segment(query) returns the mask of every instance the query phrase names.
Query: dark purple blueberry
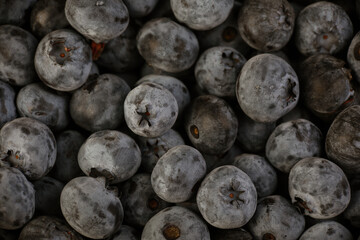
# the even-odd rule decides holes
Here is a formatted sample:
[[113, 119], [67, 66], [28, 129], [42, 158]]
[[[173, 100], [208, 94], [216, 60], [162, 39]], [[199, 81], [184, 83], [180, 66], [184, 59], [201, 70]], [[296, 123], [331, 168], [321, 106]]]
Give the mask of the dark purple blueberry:
[[201, 153], [196, 149], [190, 146], [184, 145], [180, 145], [172, 148], [163, 155], [158, 161], [151, 174], [151, 184], [156, 194], [162, 199], [168, 202], [175, 203], [187, 201], [193, 196], [196, 190], [196, 186], [206, 174], [206, 163]]
[[270, 240], [275, 240], [281, 239], [294, 240], [298, 239], [301, 234], [305, 228], [305, 218], [288, 200], [283, 197], [279, 195], [274, 195], [266, 197], [259, 200], [256, 211], [253, 217], [248, 224], [250, 232], [252, 233], [255, 239]]
[[141, 234], [134, 228], [126, 225], [122, 225], [119, 231], [118, 231], [107, 240], [140, 240], [140, 236]]
[[353, 226], [357, 228], [360, 228], [360, 189], [353, 191], [352, 193], [350, 202], [348, 206], [344, 212], [344, 218], [348, 220], [351, 224]]
[[25, 86], [18, 93], [16, 101], [17, 109], [20, 115], [24, 117], [30, 117], [40, 121], [47, 125], [51, 130], [57, 131], [64, 130], [67, 126], [70, 119], [68, 111], [69, 102], [69, 98], [67, 95], [63, 95], [59, 94], [54, 90], [47, 87], [41, 82], [35, 82], [37, 83], [32, 83]]
[[316, 121], [316, 120], [309, 110], [309, 109], [303, 106], [298, 104], [298, 105], [285, 115], [281, 118], [279, 120], [277, 123], [278, 124], [284, 123], [290, 121], [300, 119], [305, 119], [311, 121]]
[[130, 179], [122, 184], [121, 189], [121, 201], [123, 205], [124, 209], [124, 218], [126, 222], [130, 224], [135, 226], [139, 226], [143, 227], [147, 222], [150, 218], [163, 209], [170, 206], [170, 203], [163, 200], [155, 193], [151, 184], [151, 175], [146, 173], [139, 173], [130, 178]]
[[97, 43], [103, 43], [117, 37], [125, 31], [129, 23], [129, 14], [126, 6], [122, 0], [67, 0], [65, 7], [65, 15], [71, 26], [84, 36], [92, 40]]
[[38, 42], [36, 38], [29, 32], [19, 27], [10, 25], [1, 25], [0, 28], [0, 80], [16, 86], [24, 86], [34, 81], [36, 74], [34, 66], [34, 57], [36, 49]]
[[219, 155], [224, 153], [229, 150], [236, 140], [238, 125], [238, 121], [234, 112], [225, 100], [212, 95], [204, 95], [194, 99], [187, 112], [185, 123], [185, 127], [187, 135], [194, 146], [202, 153], [214, 155]]
[[236, 86], [236, 95], [240, 106], [246, 115], [255, 121], [262, 122], [274, 122], [294, 108], [299, 100], [299, 85], [298, 78], [294, 70], [286, 61], [279, 57], [272, 54], [261, 54], [253, 57], [246, 62], [242, 69], [241, 73], [238, 78]]
[[137, 37], [137, 47], [141, 55], [149, 65], [168, 72], [181, 72], [191, 67], [195, 63], [199, 50], [199, 45], [195, 34], [188, 29], [167, 18], [159, 18], [147, 22], [139, 31]]
[[1, 166], [0, 171], [0, 228], [8, 230], [18, 229], [22, 227], [33, 217], [35, 210], [35, 191], [33, 186], [19, 170], [11, 167]]
[[123, 105], [126, 97], [130, 90], [130, 88], [123, 79], [112, 74], [103, 74], [89, 81], [74, 92], [70, 101], [70, 113], [72, 118], [76, 124], [85, 129], [92, 132], [111, 129], [117, 129], [123, 121], [124, 117], [124, 110]]
[[351, 69], [352, 70], [356, 80], [359, 82], [360, 82], [360, 32], [358, 32], [353, 38], [350, 45], [348, 49], [347, 56], [347, 61]]
[[212, 226], [223, 229], [229, 229], [242, 227], [251, 219], [256, 210], [257, 194], [256, 189], [249, 176], [237, 167], [229, 165], [225, 165], [217, 168], [208, 174], [202, 182], [197, 194], [197, 204], [203, 218]]
[[37, 0], [0, 0], [0, 25], [7, 24], [20, 25], [24, 25], [28, 20], [27, 12], [29, 11]]
[[183, 207], [175, 206], [173, 207], [169, 207], [164, 209], [151, 218], [146, 224], [144, 228], [142, 233], [141, 240], [168, 240], [183, 239], [210, 240], [210, 235], [207, 226], [202, 219], [195, 214], [191, 211]]
[[120, 229], [123, 219], [123, 209], [120, 200], [117, 196], [116, 191], [107, 189], [105, 185], [105, 178], [79, 177], [73, 179], [65, 185], [60, 197], [60, 204], [63, 215], [68, 223], [79, 233], [86, 237], [94, 239], [103, 239], [110, 236]]
[[5, 240], [18, 240], [20, 232], [18, 231], [14, 231], [2, 229], [0, 229], [0, 239]]
[[134, 18], [139, 18], [147, 16], [155, 7], [158, 2], [158, 0], [123, 0], [128, 9], [129, 13], [130, 16]]
[[335, 54], [347, 46], [353, 35], [353, 26], [349, 17], [343, 8], [333, 3], [325, 1], [314, 3], [304, 8], [299, 14], [296, 21], [295, 38], [295, 43], [298, 50], [303, 54], [308, 56], [320, 53], [331, 54]]
[[289, 176], [289, 193], [293, 204], [297, 205], [304, 214], [316, 219], [327, 219], [332, 218], [342, 213], [348, 205], [350, 201], [350, 186], [345, 174], [335, 163], [323, 158], [311, 157], [302, 159], [292, 167]]
[[39, 77], [48, 87], [61, 91], [71, 91], [77, 89], [86, 82], [90, 72], [92, 63], [91, 56], [91, 49], [86, 42], [84, 38], [73, 30], [61, 29], [52, 32], [46, 35], [40, 42], [37, 48], [34, 61], [36, 71]]
[[17, 111], [15, 101], [15, 90], [7, 83], [0, 80], [0, 129], [6, 123], [16, 118], [17, 116]]
[[236, 90], [235, 92], [236, 85], [236, 81], [242, 67], [246, 61], [245, 57], [241, 53], [234, 49], [230, 47], [217, 46], [206, 50], [207, 51], [203, 52], [197, 61], [195, 67], [195, 76], [197, 83], [201, 90], [210, 94], [220, 97], [236, 97]]
[[208, 30], [213, 28], [219, 25], [225, 21], [229, 15], [232, 8], [234, 4], [234, 0], [224, 0], [220, 1], [214, 0], [184, 0], [180, 1], [174, 0], [170, 0], [172, 10], [176, 18], [179, 22], [184, 23], [189, 27], [196, 30]]
[[304, 232], [299, 239], [300, 240], [312, 240], [317, 239], [336, 240], [353, 240], [353, 237], [350, 231], [345, 227], [341, 224], [335, 221], [325, 221], [312, 226], [305, 231]]
[[0, 153], [7, 153], [6, 161], [10, 162], [11, 165], [21, 170], [25, 176], [32, 180], [39, 179], [44, 176], [50, 171], [54, 164], [56, 159], [57, 148], [55, 138], [52, 132], [46, 125], [39, 121], [31, 118], [24, 117], [13, 120], [5, 124], [0, 131]]
[[214, 232], [211, 232], [211, 239], [214, 240], [225, 240], [223, 239], [230, 240], [253, 240], [253, 238], [251, 234], [247, 231], [241, 228], [236, 228], [238, 229], [215, 229]]
[[279, 50], [287, 44], [293, 32], [295, 23], [295, 15], [293, 7], [289, 4], [287, 0], [247, 0], [240, 9], [238, 21], [239, 31], [243, 40], [251, 47], [264, 52], [270, 52]]
[[178, 115], [178, 104], [173, 94], [163, 86], [155, 83], [145, 82], [131, 90], [127, 96], [124, 103], [124, 115], [127, 126], [137, 135], [145, 137], [157, 137], [164, 134], [166, 132], [174, 125]]

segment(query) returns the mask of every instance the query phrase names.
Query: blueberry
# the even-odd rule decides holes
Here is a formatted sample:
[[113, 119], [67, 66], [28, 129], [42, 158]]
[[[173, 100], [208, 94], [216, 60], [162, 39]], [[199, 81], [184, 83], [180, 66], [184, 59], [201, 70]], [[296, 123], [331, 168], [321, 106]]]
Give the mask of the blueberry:
[[199, 50], [199, 45], [195, 34], [188, 29], [167, 18], [159, 18], [147, 22], [139, 31], [137, 37], [137, 47], [141, 55], [149, 65], [168, 72], [181, 72], [191, 67], [195, 63]]
[[74, 92], [70, 101], [70, 113], [72, 118], [76, 124], [85, 129], [92, 132], [108, 129], [117, 129], [123, 121], [124, 117], [124, 110], [123, 106], [125, 98], [131, 89], [123, 79], [113, 74], [102, 74], [96, 78], [88, 81], [80, 88]]
[[274, 193], [277, 187], [277, 175], [275, 170], [267, 160], [263, 157], [258, 155], [252, 154], [243, 154], [236, 156], [232, 164], [237, 167], [246, 173], [250, 178], [254, 184], [258, 195], [258, 197], [263, 197], [268, 196]]
[[309, 157], [301, 160], [292, 167], [289, 176], [289, 193], [293, 204], [295, 204], [301, 209], [304, 214], [316, 219], [328, 219], [336, 216], [342, 213], [348, 205], [350, 201], [350, 185], [343, 171], [337, 165], [326, 159], [314, 157]]
[[172, 148], [163, 155], [158, 161], [151, 174], [151, 184], [156, 194], [162, 199], [168, 202], [174, 203], [188, 201], [194, 194], [195, 185], [206, 175], [206, 163], [203, 157], [199, 151], [192, 147], [184, 145], [180, 145]]
[[211, 0], [186, 0], [180, 1], [174, 0], [170, 0], [172, 10], [175, 16], [178, 21], [184, 23], [191, 28], [197, 30], [208, 30], [213, 28], [219, 25], [227, 19], [234, 4], [234, 0], [225, 0], [221, 1]]
[[255, 212], [256, 208], [257, 194], [256, 189], [249, 176], [237, 167], [229, 165], [225, 165], [217, 168], [208, 174], [202, 182], [197, 194], [197, 203], [202, 216], [208, 223], [217, 228], [226, 229], [238, 228], [244, 226], [251, 218]]
[[124, 103], [124, 115], [127, 126], [137, 135], [145, 137], [157, 137], [163, 134], [171, 128], [174, 124], [178, 115], [178, 105], [176, 99], [171, 92], [159, 84], [153, 83], [143, 83], [131, 90], [127, 96]]
[[356, 80], [359, 82], [360, 82], [360, 62], [359, 64], [360, 56], [360, 32], [358, 32], [353, 38], [350, 45], [348, 49], [347, 56], [347, 61], [351, 69], [352, 70]]
[[296, 240], [301, 234], [305, 228], [305, 221], [304, 216], [299, 213], [295, 207], [286, 199], [279, 195], [274, 195], [266, 197], [259, 200], [255, 214], [248, 224], [250, 232], [252, 233], [255, 239], [271, 240], [276, 239], [281, 239]]
[[17, 111], [15, 103], [15, 90], [8, 84], [7, 83], [0, 80], [0, 128], [6, 123], [16, 118], [17, 116]]
[[71, 91], [76, 89], [83, 85], [87, 79], [90, 72], [92, 63], [91, 56], [91, 50], [81, 35], [72, 30], [64, 29], [60, 29], [52, 32], [46, 35], [40, 42], [37, 48], [34, 61], [36, 71], [39, 77], [48, 87], [61, 91]]
[[24, 86], [34, 81], [36, 74], [34, 67], [34, 57], [36, 49], [38, 42], [36, 38], [29, 32], [19, 27], [10, 25], [2, 25], [0, 28], [0, 79], [12, 85], [19, 86]]
[[225, 47], [219, 46], [208, 49], [204, 52], [201, 55], [197, 61], [195, 67], [195, 75], [197, 83], [202, 90], [210, 94], [220, 97], [235, 97], [236, 95], [235, 91], [236, 81], [242, 67], [246, 61], [245, 57], [241, 53], [234, 49], [230, 47]]
[[122, 225], [119, 231], [117, 232], [113, 235], [107, 240], [140, 240], [140, 235], [136, 229], [132, 227], [126, 225]]
[[35, 191], [33, 186], [19, 170], [11, 167], [1, 166], [0, 171], [0, 228], [9, 230], [18, 229], [22, 227], [33, 217], [35, 210]]
[[32, 180], [39, 179], [44, 176], [50, 171], [54, 164], [56, 159], [57, 148], [55, 138], [50, 129], [44, 124], [32, 118], [23, 117], [12, 120], [3, 126], [0, 131], [0, 152], [8, 154], [6, 160], [14, 166], [18, 168], [23, 172], [25, 176]]
[[300, 240], [324, 239], [331, 240], [336, 240], [340, 239], [345, 240], [351, 240], [353, 239], [352, 235], [348, 229], [339, 223], [334, 221], [327, 221], [316, 224], [309, 228], [303, 233], [299, 239]]
[[238, 21], [239, 31], [241, 36], [248, 45], [258, 50], [265, 52], [277, 51], [284, 47], [289, 41], [294, 29], [295, 19], [295, 15], [293, 7], [285, 0], [247, 0], [240, 9]]
[[124, 0], [124, 2], [126, 5], [128, 9], [129, 13], [130, 16], [134, 18], [139, 18], [147, 16], [155, 7], [158, 2], [158, 0]]
[[7, 24], [20, 25], [24, 25], [27, 21], [27, 13], [31, 8], [37, 0], [0, 0], [0, 5], [2, 6], [0, 9], [0, 25]]
[[236, 140], [238, 125], [238, 121], [234, 112], [224, 99], [211, 95], [204, 95], [194, 99], [187, 112], [185, 123], [185, 127], [187, 135], [194, 146], [202, 153], [215, 155], [222, 154], [229, 150]]
[[349, 17], [343, 8], [333, 3], [325, 1], [314, 3], [304, 8], [299, 14], [296, 21], [295, 38], [295, 44], [298, 50], [303, 54], [308, 56], [319, 53], [331, 54], [335, 54], [346, 47], [351, 40], [353, 33], [353, 26]]
[[25, 86], [18, 93], [16, 101], [17, 109], [21, 116], [26, 117], [30, 117], [40, 121], [47, 125], [51, 130], [57, 131], [64, 130], [69, 123], [70, 118], [68, 113], [69, 97], [66, 95], [62, 95], [55, 92], [54, 90], [47, 87], [41, 82], [35, 82], [37, 83], [32, 83]]
[[236, 84], [236, 95], [240, 106], [246, 115], [255, 121], [262, 122], [274, 122], [294, 108], [299, 100], [299, 85], [298, 78], [295, 72], [292, 68], [286, 61], [279, 57], [271, 54], [260, 54], [248, 60], [243, 67]]
[[96, 177], [103, 176], [111, 183], [118, 183], [126, 180], [133, 176], [139, 168], [141, 161], [141, 152], [135, 141], [127, 135], [121, 132], [113, 130], [105, 130], [94, 133], [88, 137], [79, 150], [78, 155], [78, 162], [81, 169], [86, 175]]
[[63, 215], [68, 223], [79, 233], [86, 237], [96, 239], [102, 239], [110, 236], [120, 229], [123, 219], [123, 210], [121, 202], [114, 192], [106, 188], [105, 187], [105, 178], [79, 177], [73, 179], [65, 185], [60, 197], [60, 204]]
[[292, 167], [300, 160], [307, 157], [321, 156], [323, 146], [322, 143], [323, 138], [320, 129], [311, 122], [304, 119], [297, 119], [278, 125], [268, 138], [266, 145], [266, 157], [274, 167], [283, 172], [289, 173]]
[[359, 189], [352, 192], [351, 199], [349, 205], [344, 212], [344, 218], [348, 220], [351, 224], [352, 225], [357, 228], [360, 228], [360, 189]]
[[253, 238], [251, 234], [247, 231], [242, 228], [238, 228], [236, 229], [215, 229], [213, 234], [212, 232], [211, 235], [211, 239], [214, 240], [225, 240], [223, 239], [230, 240], [253, 240]]
[[151, 218], [146, 224], [144, 228], [142, 233], [141, 240], [164, 240], [187, 239], [210, 240], [210, 235], [207, 227], [203, 220], [195, 214], [189, 210], [183, 207], [175, 206], [173, 207], [169, 207], [164, 209]]

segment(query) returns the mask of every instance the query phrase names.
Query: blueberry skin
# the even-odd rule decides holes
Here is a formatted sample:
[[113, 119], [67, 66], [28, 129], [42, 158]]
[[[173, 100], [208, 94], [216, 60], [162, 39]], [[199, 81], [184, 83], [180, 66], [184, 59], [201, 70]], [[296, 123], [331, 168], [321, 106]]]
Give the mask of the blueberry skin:
[[304, 213], [304, 214], [316, 219], [328, 219], [336, 216], [342, 213], [348, 205], [350, 201], [350, 186], [345, 174], [335, 163], [323, 158], [311, 157], [309, 158], [304, 158], [294, 165], [289, 174], [289, 192], [292, 203], [298, 206]]
[[211, 239], [214, 240], [224, 240], [222, 239], [231, 240], [253, 240], [253, 238], [251, 234], [245, 230], [241, 228], [237, 228], [239, 229], [213, 229], [215, 230], [214, 233], [211, 233]]
[[151, 174], [151, 184], [156, 194], [162, 199], [168, 202], [175, 203], [187, 201], [194, 195], [194, 186], [206, 175], [206, 163], [203, 157], [199, 151], [191, 146], [180, 145], [172, 148], [163, 155], [158, 161]]
[[120, 229], [123, 219], [123, 209], [120, 200], [115, 193], [105, 188], [105, 178], [79, 177], [73, 179], [65, 185], [60, 197], [60, 204], [63, 215], [72, 228], [73, 228], [79, 233], [86, 237], [94, 239], [103, 239], [110, 236]]
[[257, 195], [256, 189], [249, 176], [237, 167], [229, 165], [225, 165], [215, 169], [208, 174], [202, 182], [197, 194], [196, 200], [202, 216], [212, 226], [223, 229], [230, 229], [242, 227], [244, 225], [249, 221], [254, 214], [256, 209]]
[[0, 80], [0, 128], [6, 123], [16, 118], [17, 116], [17, 111], [15, 101], [15, 92], [13, 88], [7, 83]]
[[208, 30], [213, 28], [219, 25], [225, 21], [229, 15], [232, 8], [234, 4], [234, 0], [225, 0], [221, 1], [211, 0], [186, 0], [182, 1], [170, 0], [171, 8], [175, 16], [178, 21], [184, 23], [189, 27], [196, 30]]
[[37, 0], [0, 0], [0, 6], [7, 6], [0, 9], [0, 25], [9, 24], [16, 25], [21, 26], [19, 25], [24, 25], [27, 21], [28, 20], [26, 14], [27, 10], [28, 12]]
[[0, 152], [8, 154], [7, 161], [22, 171], [27, 178], [31, 180], [37, 180], [44, 176], [50, 171], [54, 164], [56, 159], [57, 147], [55, 137], [49, 128], [44, 124], [32, 118], [22, 117], [23, 118], [18, 118], [5, 124], [0, 131]]
[[117, 232], [111, 237], [107, 240], [140, 240], [140, 235], [135, 228], [126, 225], [122, 225], [119, 231]]
[[326, 153], [329, 159], [341, 167], [345, 173], [355, 176], [360, 173], [360, 165], [359, 167], [360, 159], [360, 146], [358, 141], [358, 137], [359, 127], [357, 123], [360, 119], [360, 105], [354, 105], [347, 108], [338, 114], [332, 123], [327, 133], [325, 143], [325, 147]]
[[360, 59], [360, 32], [358, 32], [353, 38], [347, 52], [347, 61], [351, 69], [352, 70], [356, 80], [359, 82], [360, 82], [360, 63], [358, 62]]
[[124, 110], [123, 106], [126, 96], [130, 92], [130, 88], [127, 83], [123, 79], [112, 74], [102, 74], [95, 79], [91, 79], [85, 84], [74, 92], [70, 101], [70, 114], [75, 123], [84, 129], [93, 132], [110, 129], [115, 129], [119, 127], [123, 121], [124, 117]]
[[1, 51], [0, 56], [0, 79], [3, 81], [15, 86], [24, 86], [34, 81], [36, 74], [34, 67], [34, 57], [36, 49], [38, 42], [36, 38], [29, 32], [19, 27], [10, 25], [2, 25], [0, 28], [0, 46]]
[[92, 40], [97, 43], [103, 43], [117, 37], [125, 31], [129, 23], [129, 14], [126, 6], [122, 0], [109, 0], [105, 1], [95, 0], [87, 1], [89, 0], [67, 0], [65, 7], [65, 15], [71, 26], [84, 36]]
[[139, 31], [137, 37], [137, 47], [141, 56], [142, 56], [149, 65], [167, 72], [175, 73], [183, 71], [191, 67], [195, 63], [199, 50], [199, 45], [195, 34], [188, 29], [167, 18], [160, 18], [148, 21]]
[[134, 18], [141, 18], [147, 16], [155, 7], [158, 2], [158, 0], [124, 0], [125, 5], [126, 5], [129, 12], [129, 15]]
[[18, 240], [39, 239], [47, 240], [48, 239], [67, 240], [71, 239], [72, 240], [81, 240], [84, 238], [77, 233], [77, 232], [67, 225], [65, 221], [59, 218], [51, 216], [40, 216], [33, 219], [22, 229]]
[[133, 176], [139, 168], [141, 161], [141, 153], [139, 147], [133, 139], [127, 135], [121, 132], [113, 130], [105, 130], [103, 131], [99, 131], [89, 136], [80, 148], [78, 154], [78, 162], [80, 167], [85, 174], [92, 177], [103, 176], [112, 184], [122, 182]]
[[255, 240], [259, 240], [263, 239], [266, 240], [270, 239], [283, 240], [296, 240], [301, 234], [305, 228], [305, 219], [303, 215], [286, 199], [279, 195], [272, 195], [259, 200], [256, 211], [253, 217], [248, 224], [250, 232], [253, 234]]
[[61, 29], [52, 32], [46, 35], [40, 42], [37, 48], [34, 62], [36, 71], [39, 77], [48, 87], [61, 91], [71, 91], [77, 89], [86, 82], [90, 72], [92, 63], [90, 46], [86, 43], [84, 38], [73, 30]]
[[194, 99], [189, 108], [185, 117], [185, 127], [187, 135], [194, 146], [202, 153], [214, 155], [222, 154], [229, 150], [236, 140], [238, 125], [238, 121], [234, 112], [225, 100], [212, 95], [204, 95]]
[[16, 103], [19, 114], [23, 117], [30, 117], [40, 121], [47, 125], [51, 129], [54, 131], [60, 131], [65, 129], [69, 123], [70, 118], [68, 112], [69, 100], [69, 96], [59, 94], [52, 89], [48, 88], [42, 82], [38, 82], [25, 85], [19, 92], [16, 99]]
[[175, 206], [164, 209], [151, 218], [146, 224], [144, 228], [142, 233], [141, 240], [165, 240], [176, 239], [180, 240], [191, 239], [206, 240], [210, 240], [210, 235], [207, 227], [203, 220], [195, 214], [189, 210], [183, 207]]
[[12, 230], [22, 228], [33, 216], [35, 211], [35, 191], [32, 184], [28, 181], [24, 175], [18, 169], [11, 167], [2, 166], [0, 169], [0, 204], [1, 208], [0, 211], [0, 229]]
[[127, 126], [137, 135], [145, 137], [157, 137], [168, 131], [174, 124], [178, 115], [178, 105], [176, 99], [171, 92], [159, 84], [151, 83], [143, 83], [131, 90], [126, 97], [124, 104], [124, 115]]
[[357, 228], [360, 228], [360, 189], [352, 192], [351, 200], [350, 201], [349, 205], [344, 212], [344, 218], [348, 220], [351, 224], [352, 225]]
[[241, 53], [236, 50], [232, 48], [228, 47], [217, 46], [209, 49], [202, 53], [196, 63], [195, 68], [195, 76], [197, 83], [202, 90], [216, 96], [221, 97], [235, 97], [236, 95], [235, 89], [236, 85], [236, 81], [242, 67], [246, 61], [245, 57]]
[[295, 44], [298, 50], [304, 55], [309, 56], [319, 53], [332, 54], [336, 54], [348, 45], [353, 35], [353, 26], [349, 17], [343, 8], [331, 2], [322, 1], [322, 2], [313, 3], [305, 7], [299, 14], [296, 21], [295, 38]]
[[254, 184], [259, 198], [262, 197], [268, 196], [274, 193], [277, 187], [277, 175], [275, 170], [267, 160], [263, 157], [258, 155], [252, 154], [243, 154], [236, 156], [232, 164], [237, 167], [246, 173], [250, 178]]
[[298, 240], [307, 240], [318, 239], [337, 240], [352, 240], [353, 238], [351, 232], [345, 227], [339, 223], [334, 221], [326, 221], [314, 225], [306, 230], [301, 236]]
[[236, 95], [240, 106], [246, 115], [255, 121], [262, 122], [274, 122], [294, 108], [299, 100], [299, 85], [298, 78], [295, 72], [287, 62], [281, 58], [272, 54], [260, 54], [248, 60], [244, 65], [236, 83]]
[[293, 7], [285, 0], [249, 0], [244, 2], [244, 4], [240, 9], [238, 21], [239, 31], [244, 41], [253, 48], [265, 52], [277, 51], [284, 47], [289, 41], [293, 33], [295, 22], [295, 15]]
[[273, 166], [282, 172], [289, 173], [292, 167], [300, 160], [307, 157], [317, 157], [321, 155], [323, 147], [323, 138], [320, 129], [310, 121], [303, 119], [297, 119], [278, 125], [268, 138], [266, 145], [266, 157]]

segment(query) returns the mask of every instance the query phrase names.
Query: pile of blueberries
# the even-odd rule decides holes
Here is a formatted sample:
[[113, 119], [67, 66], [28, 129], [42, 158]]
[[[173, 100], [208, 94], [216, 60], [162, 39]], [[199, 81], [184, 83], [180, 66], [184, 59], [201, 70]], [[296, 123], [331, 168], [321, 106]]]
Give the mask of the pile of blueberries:
[[14, 240], [60, 239], [65, 240], [96, 239], [119, 240], [297, 240], [360, 240], [360, 1], [356, 0], [121, 0], [0, 0], [0, 240]]

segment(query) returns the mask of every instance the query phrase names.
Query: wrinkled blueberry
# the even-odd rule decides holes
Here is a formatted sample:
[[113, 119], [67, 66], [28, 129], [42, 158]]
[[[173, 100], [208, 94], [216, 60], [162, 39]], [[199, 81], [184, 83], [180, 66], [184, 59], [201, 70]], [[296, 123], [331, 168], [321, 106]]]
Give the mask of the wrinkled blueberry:
[[309, 228], [303, 233], [299, 239], [300, 240], [309, 240], [318, 239], [337, 240], [351, 240], [353, 239], [352, 235], [348, 229], [339, 223], [334, 221], [327, 221], [316, 224]]
[[8, 84], [7, 83], [0, 80], [0, 128], [6, 123], [16, 118], [17, 116], [17, 111], [15, 101], [15, 90]]

